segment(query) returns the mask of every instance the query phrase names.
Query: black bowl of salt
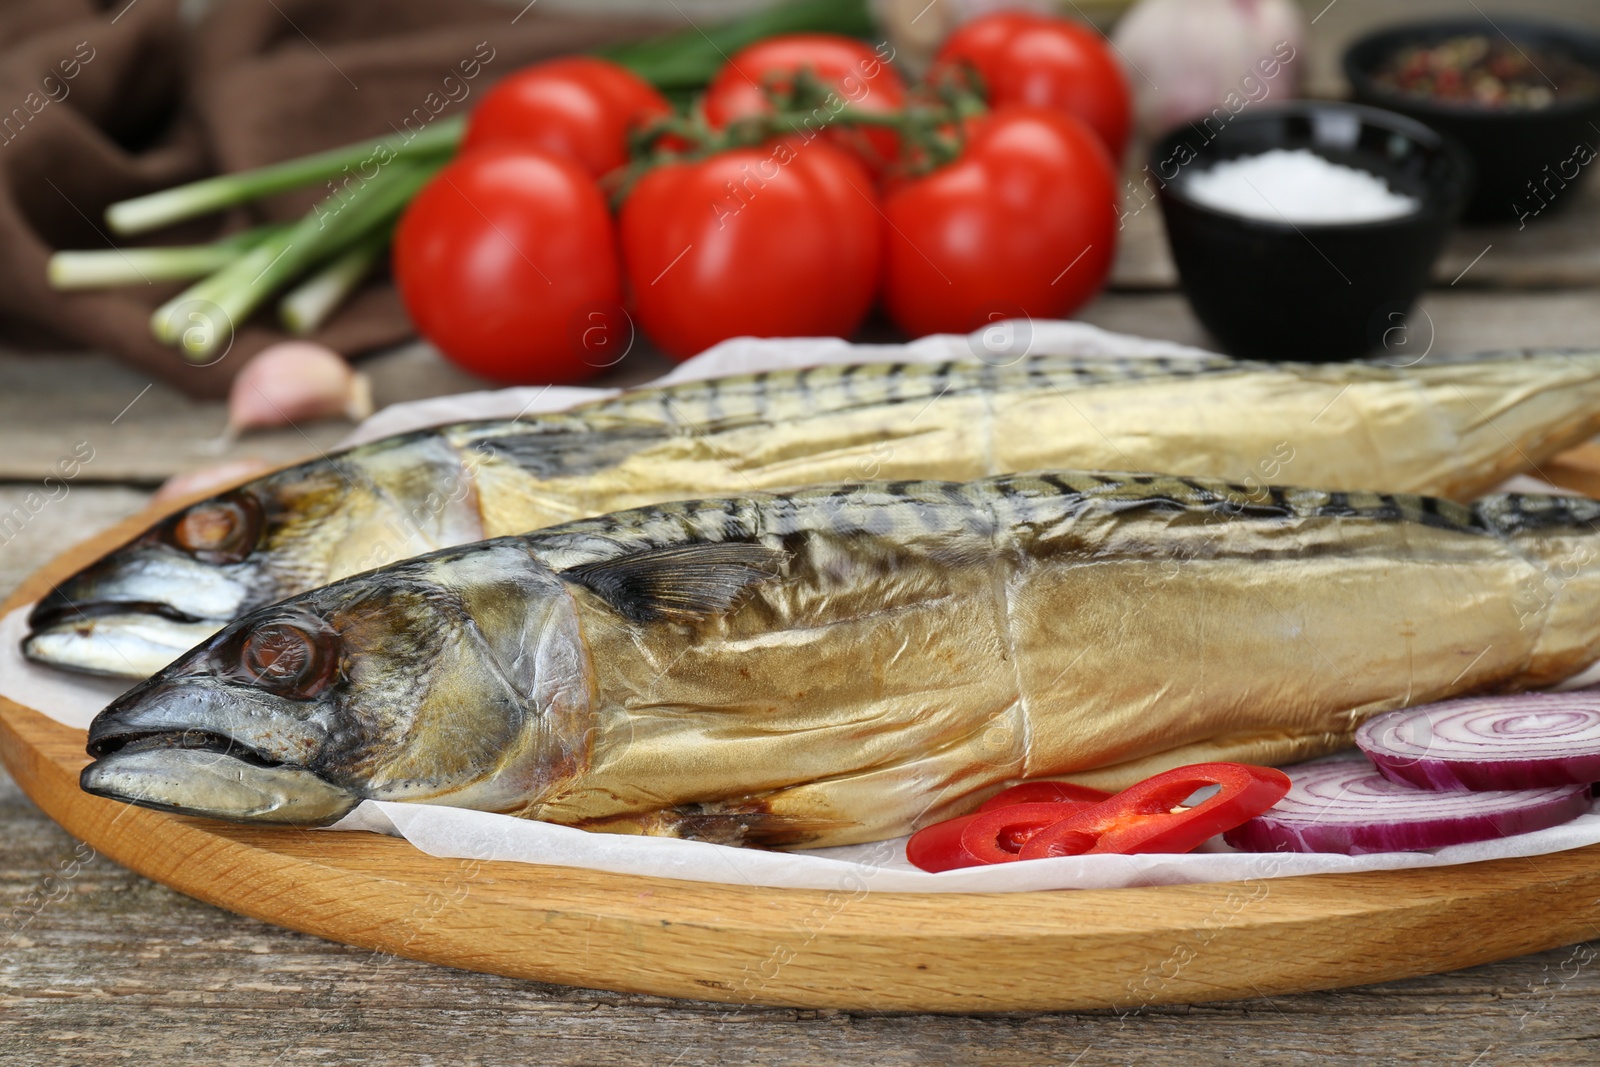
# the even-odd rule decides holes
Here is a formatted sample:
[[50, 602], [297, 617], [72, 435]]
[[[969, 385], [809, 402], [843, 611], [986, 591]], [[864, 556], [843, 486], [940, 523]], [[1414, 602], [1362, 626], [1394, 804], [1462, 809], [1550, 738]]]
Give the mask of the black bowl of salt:
[[1321, 362], [1386, 351], [1392, 361], [1410, 360], [1422, 348], [1408, 317], [1471, 190], [1470, 165], [1459, 147], [1422, 124], [1400, 115], [1358, 105], [1298, 101], [1172, 130], [1153, 147], [1148, 172], [1156, 181], [1168, 238], [1183, 289], [1200, 321], [1228, 353], [1246, 358]]

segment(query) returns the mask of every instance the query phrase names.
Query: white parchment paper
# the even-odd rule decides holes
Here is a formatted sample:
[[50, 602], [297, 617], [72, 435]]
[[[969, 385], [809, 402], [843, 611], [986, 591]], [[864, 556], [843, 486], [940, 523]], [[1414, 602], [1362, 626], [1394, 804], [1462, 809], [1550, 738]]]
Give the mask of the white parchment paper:
[[[1260, 879], [1312, 874], [1439, 866], [1540, 855], [1600, 843], [1600, 802], [1590, 813], [1562, 826], [1493, 841], [1429, 851], [1360, 856], [1236, 853], [1216, 839], [1192, 854], [1070, 857], [931, 874], [917, 870], [904, 859], [904, 840], [794, 853], [772, 853], [684, 840], [601, 834], [490, 813], [417, 804], [365, 801], [330, 830], [376, 832], [403, 838], [423, 852], [440, 858], [525, 862], [694, 881], [836, 891], [1011, 892], [1066, 888], [1096, 889]], [[655, 384], [827, 363], [991, 358], [1007, 361], [1021, 354], [1196, 357], [1210, 354], [1196, 348], [1116, 334], [1077, 322], [998, 323], [971, 336], [935, 335], [904, 345], [853, 345], [837, 339], [733, 339], [675, 368]], [[0, 693], [76, 729], [85, 729], [95, 714], [130, 683], [58, 672], [29, 663], [19, 654], [28, 608], [0, 618]], [[461, 420], [506, 417], [560, 410], [616, 391], [560, 387], [528, 387], [456, 395], [388, 407], [361, 425], [344, 443], [354, 444], [413, 429]], [[1567, 685], [1589, 682], [1594, 669]]]

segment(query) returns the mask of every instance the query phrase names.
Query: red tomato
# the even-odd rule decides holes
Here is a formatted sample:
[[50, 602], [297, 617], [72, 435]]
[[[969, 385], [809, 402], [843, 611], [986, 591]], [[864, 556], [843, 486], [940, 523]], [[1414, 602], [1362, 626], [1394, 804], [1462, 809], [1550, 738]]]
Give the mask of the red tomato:
[[546, 62], [520, 70], [495, 85], [471, 114], [462, 150], [504, 143], [545, 151], [577, 161], [592, 177], [599, 177], [628, 162], [627, 135], [632, 129], [671, 111], [669, 104], [655, 88], [628, 69], [602, 59], [578, 56]]
[[872, 303], [882, 267], [883, 233], [876, 195], [865, 169], [850, 155], [822, 141], [794, 137], [759, 147], [732, 150], [698, 161], [665, 164], [642, 177], [620, 210], [620, 232], [631, 301], [641, 327], [665, 353], [682, 360], [721, 340], [738, 336], [847, 336], [857, 327]]
[[937, 53], [931, 75], [970, 66], [981, 77], [990, 106], [1023, 104], [1059, 110], [1082, 119], [1101, 137], [1114, 159], [1121, 159], [1132, 123], [1130, 93], [1120, 65], [1099, 31], [1068, 19], [1020, 11], [994, 13], [968, 22], [951, 34]]
[[501, 145], [466, 152], [443, 169], [410, 203], [398, 226], [393, 247], [394, 272], [402, 299], [417, 329], [455, 363], [472, 372], [503, 382], [571, 382], [587, 378], [614, 360], [586, 334], [599, 312], [613, 332], [624, 328], [615, 232], [606, 201], [589, 175], [577, 164], [563, 157]]
[[[907, 89], [899, 75], [874, 48], [857, 39], [831, 34], [813, 33], [782, 35], [757, 42], [734, 54], [710, 83], [703, 102], [705, 118], [715, 128], [722, 128], [735, 119], [772, 112], [766, 89], [769, 85], [784, 91], [793, 86], [793, 73], [805, 68], [836, 92], [823, 109], [812, 110], [807, 129], [828, 127], [831, 114], [846, 105], [864, 112], [879, 114], [893, 113], [903, 108]], [[898, 137], [893, 130], [878, 128], [850, 128], [840, 125], [828, 130], [829, 139], [855, 153], [875, 172], [897, 157]]]
[[1064, 318], [1099, 290], [1112, 264], [1117, 230], [1115, 178], [1112, 163], [1098, 139], [1080, 121], [1050, 110], [1011, 106], [969, 122], [967, 147], [958, 161], [889, 191], [883, 208], [889, 223], [884, 303], [895, 323], [912, 336], [938, 332], [968, 332], [1000, 317]]

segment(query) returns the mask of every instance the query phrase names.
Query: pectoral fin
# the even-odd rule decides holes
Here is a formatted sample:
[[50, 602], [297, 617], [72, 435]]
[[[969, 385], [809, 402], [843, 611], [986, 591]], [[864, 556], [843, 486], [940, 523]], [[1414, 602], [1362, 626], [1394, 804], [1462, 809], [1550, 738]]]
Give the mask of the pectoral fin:
[[613, 559], [583, 565], [561, 572], [562, 578], [582, 585], [601, 597], [620, 614], [633, 622], [668, 621], [692, 621], [727, 611], [750, 585], [776, 577], [785, 557], [783, 552], [757, 543], [733, 542], [679, 546], [645, 551]]
[[780, 849], [802, 847], [844, 828], [847, 824], [834, 820], [769, 812], [759, 798], [755, 800], [692, 804], [661, 810], [580, 821], [572, 824], [589, 831], [678, 838], [749, 848]]

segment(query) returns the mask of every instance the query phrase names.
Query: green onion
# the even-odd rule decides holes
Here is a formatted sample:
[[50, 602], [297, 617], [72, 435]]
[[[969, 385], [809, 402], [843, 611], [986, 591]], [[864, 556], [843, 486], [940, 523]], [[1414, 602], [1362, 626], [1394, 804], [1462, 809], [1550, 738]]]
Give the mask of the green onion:
[[386, 251], [392, 236], [391, 228], [385, 227], [371, 232], [285, 294], [279, 305], [280, 320], [291, 333], [302, 336], [315, 332], [360, 284]]
[[248, 171], [221, 175], [110, 205], [105, 214], [111, 230], [125, 236], [149, 231], [169, 224], [334, 177], [353, 167], [359, 175], [363, 164], [371, 164], [380, 153], [390, 153], [390, 161], [377, 160], [380, 169], [402, 159], [442, 158], [454, 151], [465, 131], [463, 116], [436, 122], [406, 139], [403, 135], [366, 141]]
[[285, 225], [267, 225], [240, 232], [208, 244], [199, 245], [55, 252], [49, 260], [48, 277], [52, 287], [61, 290], [99, 288], [198, 278], [221, 269]]
[[213, 275], [201, 281], [156, 310], [151, 319], [152, 332], [161, 342], [178, 344], [186, 357], [200, 362], [208, 358], [256, 308], [274, 292], [325, 258], [339, 254], [376, 228], [388, 225], [442, 164], [396, 161], [350, 194], [345, 203], [335, 196], [324, 201], [294, 226], [267, 239]]

